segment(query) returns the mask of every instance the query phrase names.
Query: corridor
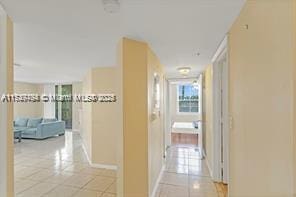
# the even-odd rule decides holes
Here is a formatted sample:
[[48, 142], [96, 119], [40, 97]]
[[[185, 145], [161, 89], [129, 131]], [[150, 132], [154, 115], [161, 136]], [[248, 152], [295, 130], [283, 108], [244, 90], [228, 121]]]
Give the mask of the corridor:
[[224, 195], [221, 189], [213, 183], [210, 177], [208, 168], [205, 160], [201, 159], [201, 155], [199, 150], [194, 147], [185, 147], [181, 145], [177, 146], [174, 146], [169, 149], [167, 157], [167, 162], [165, 171], [158, 187], [156, 197], [195, 197], [199, 196], [204, 197], [223, 197]]

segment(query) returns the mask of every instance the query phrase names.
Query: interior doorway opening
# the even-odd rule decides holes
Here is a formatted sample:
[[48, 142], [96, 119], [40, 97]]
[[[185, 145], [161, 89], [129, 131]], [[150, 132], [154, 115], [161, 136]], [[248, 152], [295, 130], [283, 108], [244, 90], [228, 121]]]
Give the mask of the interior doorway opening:
[[[73, 106], [72, 102], [68, 101], [66, 102], [55, 102], [55, 116], [57, 120], [60, 120], [65, 121], [65, 128], [68, 129], [72, 129], [72, 104]], [[55, 85], [55, 95], [69, 96], [70, 98], [72, 95], [72, 85], [70, 84], [67, 84], [63, 85]]]
[[165, 142], [166, 148], [173, 146], [174, 147], [187, 147], [199, 149], [198, 151], [202, 153], [202, 119], [202, 74], [199, 77], [193, 78], [170, 79], [166, 81], [165, 99], [166, 103], [165, 108], [166, 106], [165, 131]]

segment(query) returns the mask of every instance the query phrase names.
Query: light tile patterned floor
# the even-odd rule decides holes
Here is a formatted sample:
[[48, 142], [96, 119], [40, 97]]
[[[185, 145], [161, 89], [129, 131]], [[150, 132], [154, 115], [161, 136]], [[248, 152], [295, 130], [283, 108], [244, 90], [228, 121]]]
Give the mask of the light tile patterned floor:
[[116, 197], [116, 172], [111, 170], [92, 168], [88, 164], [86, 156], [82, 148], [82, 142], [80, 136], [76, 133], [66, 132], [65, 136], [56, 137], [43, 140], [24, 140], [20, 143], [15, 143], [15, 196], [18, 197], [99, 197]]
[[170, 148], [168, 152], [167, 159], [166, 169], [161, 180], [157, 190], [157, 197], [212, 197], [225, 196], [218, 192], [213, 181], [211, 180], [207, 166], [205, 160], [202, 160], [200, 153], [198, 149], [194, 147], [175, 146]]

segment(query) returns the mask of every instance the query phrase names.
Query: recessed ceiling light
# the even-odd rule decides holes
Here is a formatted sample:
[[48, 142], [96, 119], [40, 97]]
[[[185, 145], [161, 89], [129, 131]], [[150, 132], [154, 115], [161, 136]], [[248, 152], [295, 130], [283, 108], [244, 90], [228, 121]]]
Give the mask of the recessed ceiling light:
[[191, 68], [189, 67], [180, 67], [182, 68], [178, 68], [179, 73], [184, 76], [187, 76], [191, 70]]
[[120, 4], [119, 0], [102, 0], [103, 6], [104, 6], [104, 10], [108, 13], [115, 13], [119, 12], [120, 8]]

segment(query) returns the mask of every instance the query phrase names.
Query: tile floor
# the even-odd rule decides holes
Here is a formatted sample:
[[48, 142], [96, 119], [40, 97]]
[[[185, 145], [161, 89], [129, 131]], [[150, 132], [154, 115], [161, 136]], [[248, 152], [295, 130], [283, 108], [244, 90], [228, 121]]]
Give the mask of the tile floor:
[[[92, 168], [88, 164], [87, 159], [82, 147], [82, 142], [80, 136], [76, 133], [66, 132], [65, 136], [51, 138], [44, 140], [24, 140], [20, 143], [15, 143], [15, 197], [71, 197], [116, 197], [116, 172], [111, 170]], [[201, 160], [200, 152], [195, 147], [173, 146], [168, 152], [167, 163], [165, 171], [157, 191], [157, 197], [224, 197], [226, 196], [211, 180], [205, 160]]]
[[65, 136], [51, 138], [44, 140], [24, 140], [20, 143], [15, 143], [15, 197], [68, 197], [72, 196], [77, 197], [116, 197], [116, 172], [111, 170], [92, 168], [88, 165], [87, 159], [82, 147], [82, 142], [80, 136], [76, 133], [66, 132]]
[[184, 146], [175, 146], [170, 148], [168, 152], [166, 168], [157, 190], [157, 197], [222, 197], [227, 196], [221, 192], [218, 192], [214, 183], [211, 179], [209, 173], [205, 160], [201, 160], [201, 155], [197, 148], [188, 146]]

